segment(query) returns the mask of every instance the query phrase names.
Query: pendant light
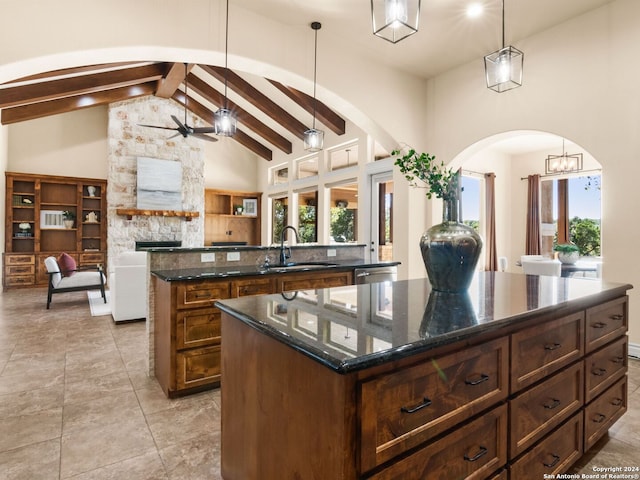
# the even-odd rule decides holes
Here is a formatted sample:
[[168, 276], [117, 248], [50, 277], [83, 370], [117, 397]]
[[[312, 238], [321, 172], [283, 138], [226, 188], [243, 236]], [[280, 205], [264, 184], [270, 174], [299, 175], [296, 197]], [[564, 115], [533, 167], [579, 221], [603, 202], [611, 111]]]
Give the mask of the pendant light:
[[318, 31], [321, 27], [321, 22], [312, 22], [311, 27], [315, 32], [314, 61], [314, 81], [313, 104], [313, 127], [304, 132], [304, 150], [311, 152], [316, 152], [322, 150], [324, 138], [324, 131], [316, 129], [316, 106], [317, 100], [316, 100], [317, 56], [317, 35]]
[[484, 57], [487, 88], [495, 91], [499, 93], [522, 86], [523, 64], [523, 60], [524, 56], [523, 52], [512, 46], [505, 46], [505, 17], [504, 0], [502, 0], [502, 48]]
[[232, 136], [236, 133], [237, 127], [237, 118], [234, 112], [230, 111], [228, 108], [227, 87], [228, 67], [228, 45], [229, 23], [229, 0], [227, 0], [226, 5], [225, 43], [225, 64], [224, 87], [224, 102], [223, 107], [217, 110], [214, 114], [214, 122], [215, 134], [222, 136]]
[[545, 162], [545, 174], [560, 174], [578, 172], [583, 169], [583, 153], [571, 154], [567, 154], [565, 150], [565, 140], [563, 137], [562, 146], [562, 155], [548, 155]]
[[382, 38], [394, 44], [417, 32], [418, 28], [421, 0], [371, 0], [373, 34]]

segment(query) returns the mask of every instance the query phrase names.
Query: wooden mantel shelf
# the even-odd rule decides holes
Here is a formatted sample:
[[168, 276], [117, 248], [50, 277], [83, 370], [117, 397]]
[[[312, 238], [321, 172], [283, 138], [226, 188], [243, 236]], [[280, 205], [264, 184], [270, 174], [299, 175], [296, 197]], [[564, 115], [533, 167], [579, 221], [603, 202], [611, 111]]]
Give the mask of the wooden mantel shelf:
[[153, 216], [176, 217], [185, 217], [186, 221], [190, 221], [194, 218], [199, 217], [199, 212], [195, 211], [185, 211], [163, 210], [155, 210], [133, 209], [116, 209], [116, 214], [126, 216], [128, 220], [131, 220], [134, 215], [141, 216]]

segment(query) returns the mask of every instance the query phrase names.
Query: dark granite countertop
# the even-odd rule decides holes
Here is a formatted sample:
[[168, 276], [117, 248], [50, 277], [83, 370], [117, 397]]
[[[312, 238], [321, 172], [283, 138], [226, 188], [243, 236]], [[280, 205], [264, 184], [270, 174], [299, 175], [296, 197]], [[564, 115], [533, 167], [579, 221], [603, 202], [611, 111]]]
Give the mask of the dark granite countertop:
[[396, 266], [400, 262], [386, 262], [372, 263], [361, 260], [344, 260], [308, 261], [301, 260], [301, 261], [288, 267], [283, 268], [276, 265], [266, 268], [260, 265], [245, 265], [213, 267], [191, 268], [164, 270], [155, 270], [150, 273], [167, 282], [175, 281], [194, 280], [199, 280], [213, 278], [219, 278], [278, 274], [300, 272], [339, 270], [359, 268], [371, 268], [389, 266]]
[[524, 275], [495, 272], [478, 273], [466, 294], [448, 294], [432, 291], [427, 279], [379, 283], [231, 299], [216, 302], [216, 306], [248, 325], [288, 345], [339, 373], [349, 373], [399, 359], [451, 343], [463, 340], [547, 313], [594, 304], [624, 295], [631, 285], [605, 282], [597, 280]]

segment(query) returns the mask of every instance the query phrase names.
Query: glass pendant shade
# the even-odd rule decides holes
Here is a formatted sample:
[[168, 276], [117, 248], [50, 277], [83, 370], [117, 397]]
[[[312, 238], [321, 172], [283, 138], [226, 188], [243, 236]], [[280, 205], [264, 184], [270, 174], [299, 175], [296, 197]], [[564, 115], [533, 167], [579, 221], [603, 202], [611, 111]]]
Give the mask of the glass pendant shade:
[[312, 128], [304, 131], [304, 150], [311, 152], [317, 152], [323, 149], [324, 137], [324, 131]]
[[378, 36], [392, 43], [396, 43], [413, 34], [418, 31], [420, 8], [421, 0], [371, 0], [372, 22], [374, 35]]
[[216, 135], [225, 136], [232, 136], [236, 133], [237, 127], [237, 119], [234, 113], [229, 110], [225, 108], [219, 108], [214, 114], [214, 126]]
[[523, 65], [524, 53], [512, 46], [507, 46], [484, 57], [487, 87], [499, 93], [522, 86]]

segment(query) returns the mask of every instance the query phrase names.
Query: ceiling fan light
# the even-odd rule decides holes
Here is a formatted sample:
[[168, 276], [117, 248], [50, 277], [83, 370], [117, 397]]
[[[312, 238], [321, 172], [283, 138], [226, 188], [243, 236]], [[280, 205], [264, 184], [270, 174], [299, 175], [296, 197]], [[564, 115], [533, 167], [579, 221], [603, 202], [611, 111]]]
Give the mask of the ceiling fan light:
[[304, 131], [304, 150], [311, 152], [317, 152], [323, 150], [324, 136], [324, 131], [312, 128]]
[[394, 44], [415, 33], [418, 31], [420, 8], [421, 0], [371, 0], [373, 34]]
[[237, 127], [237, 119], [235, 114], [229, 110], [225, 108], [221, 108], [214, 113], [214, 126], [216, 135], [225, 136], [232, 136], [236, 133]]

